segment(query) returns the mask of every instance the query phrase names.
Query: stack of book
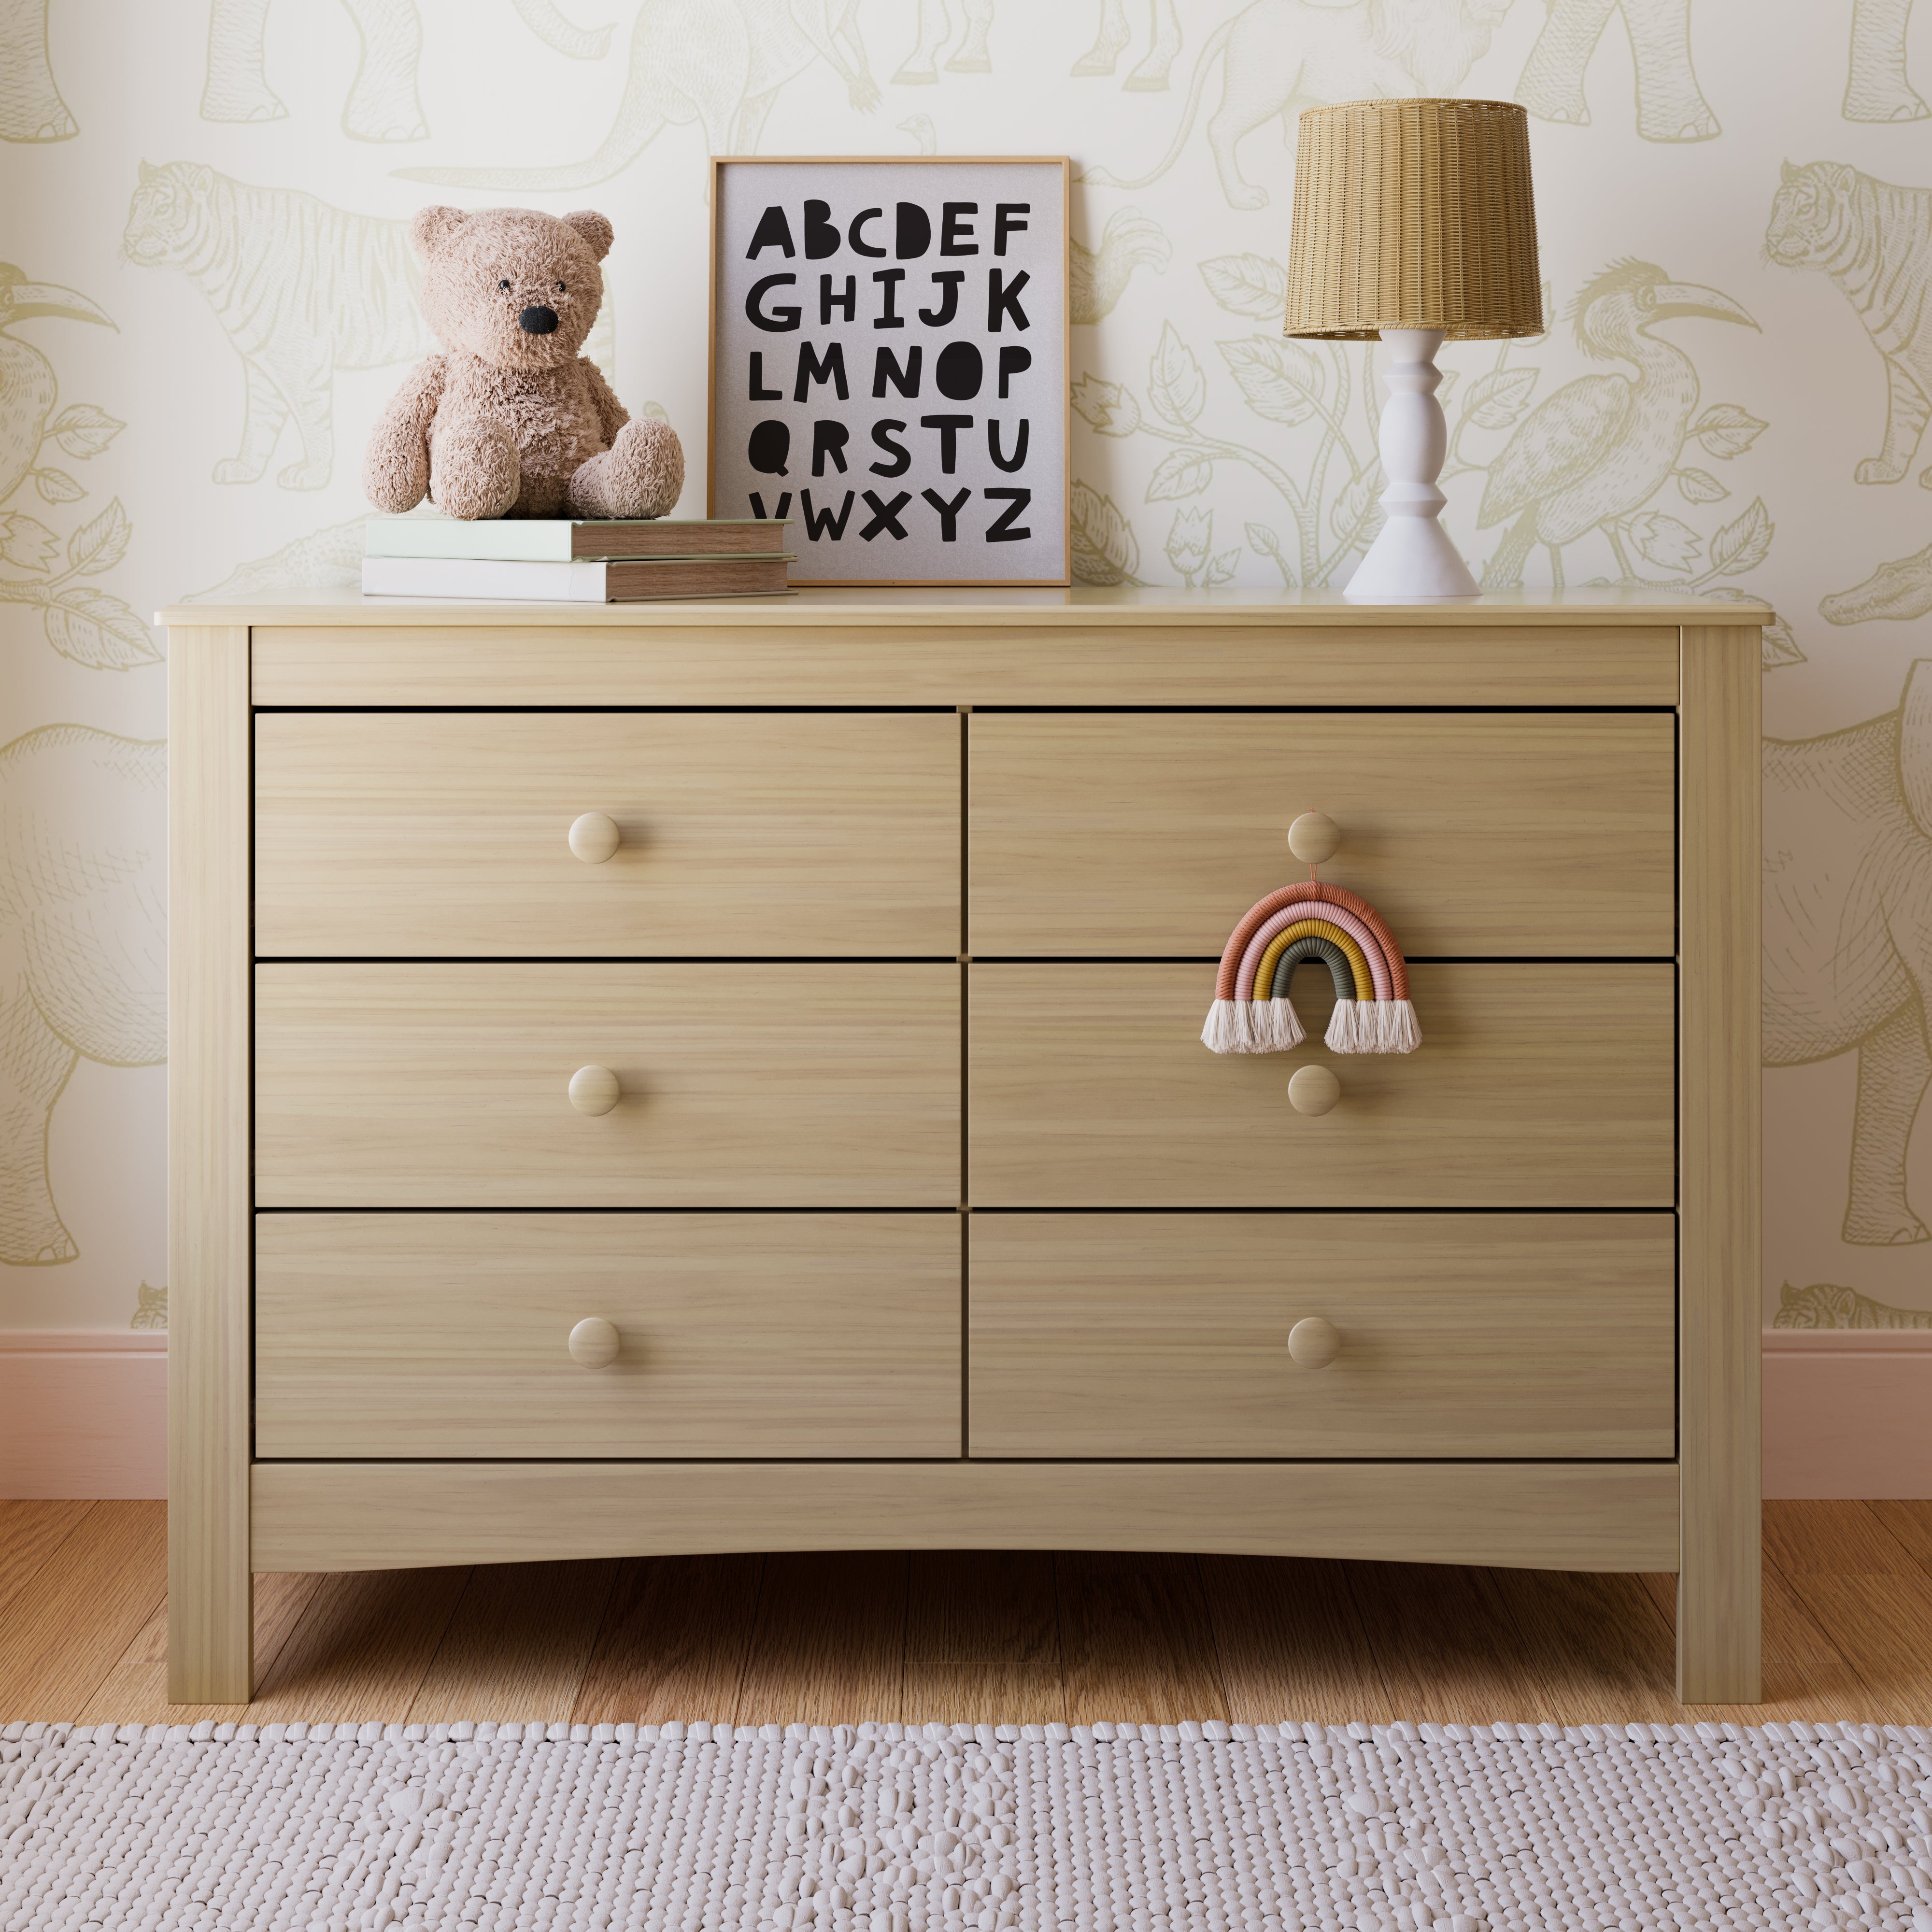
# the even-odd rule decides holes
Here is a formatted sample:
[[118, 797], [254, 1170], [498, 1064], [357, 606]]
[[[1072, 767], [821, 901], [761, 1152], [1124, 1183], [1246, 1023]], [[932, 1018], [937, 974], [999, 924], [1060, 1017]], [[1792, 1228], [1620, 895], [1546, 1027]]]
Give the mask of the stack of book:
[[617, 520], [509, 519], [470, 521], [418, 514], [371, 516], [366, 522], [362, 589], [368, 596], [595, 603], [790, 594], [784, 521], [773, 520]]

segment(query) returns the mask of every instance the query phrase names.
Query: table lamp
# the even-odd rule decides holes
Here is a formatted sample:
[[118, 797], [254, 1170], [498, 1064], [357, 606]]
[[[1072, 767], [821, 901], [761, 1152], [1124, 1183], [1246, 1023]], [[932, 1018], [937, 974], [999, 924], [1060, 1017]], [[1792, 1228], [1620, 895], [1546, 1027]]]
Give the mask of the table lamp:
[[1436, 482], [1447, 450], [1447, 423], [1435, 394], [1442, 378], [1432, 359], [1442, 341], [1536, 336], [1544, 330], [1526, 112], [1515, 104], [1462, 99], [1381, 99], [1312, 108], [1300, 116], [1285, 332], [1288, 336], [1383, 340], [1390, 351], [1379, 446], [1388, 487], [1381, 499], [1386, 521], [1346, 590], [1348, 597], [1381, 602], [1428, 601], [1479, 595], [1478, 583], [1438, 520], [1445, 500]]

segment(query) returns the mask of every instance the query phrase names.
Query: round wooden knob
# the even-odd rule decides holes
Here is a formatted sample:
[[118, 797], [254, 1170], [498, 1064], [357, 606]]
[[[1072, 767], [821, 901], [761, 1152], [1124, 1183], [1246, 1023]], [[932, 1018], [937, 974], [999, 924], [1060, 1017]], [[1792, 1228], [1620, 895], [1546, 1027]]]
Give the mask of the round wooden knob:
[[616, 1107], [622, 1092], [619, 1079], [611, 1070], [599, 1066], [589, 1065], [579, 1068], [571, 1078], [568, 1090], [572, 1106], [582, 1114], [593, 1116], [605, 1114]]
[[584, 1368], [595, 1370], [606, 1366], [616, 1359], [620, 1350], [619, 1331], [608, 1322], [600, 1318], [588, 1318], [578, 1322], [570, 1332], [568, 1346], [573, 1360]]
[[617, 850], [621, 842], [620, 830], [613, 818], [602, 812], [590, 812], [580, 815], [572, 822], [568, 833], [569, 848], [575, 857], [586, 864], [599, 864], [608, 861]]
[[1336, 1075], [1326, 1066], [1311, 1064], [1300, 1068], [1288, 1082], [1288, 1096], [1291, 1104], [1297, 1112], [1306, 1115], [1323, 1115], [1335, 1106], [1341, 1096], [1341, 1085]]
[[1290, 1331], [1288, 1346], [1292, 1358], [1300, 1367], [1318, 1371], [1329, 1366], [1337, 1357], [1341, 1346], [1341, 1334], [1333, 1324], [1319, 1316], [1306, 1318], [1295, 1323]]
[[1293, 855], [1304, 862], [1318, 865], [1330, 859], [1339, 848], [1341, 834], [1338, 825], [1330, 818], [1322, 813], [1306, 813], [1297, 817], [1288, 828], [1288, 841]]

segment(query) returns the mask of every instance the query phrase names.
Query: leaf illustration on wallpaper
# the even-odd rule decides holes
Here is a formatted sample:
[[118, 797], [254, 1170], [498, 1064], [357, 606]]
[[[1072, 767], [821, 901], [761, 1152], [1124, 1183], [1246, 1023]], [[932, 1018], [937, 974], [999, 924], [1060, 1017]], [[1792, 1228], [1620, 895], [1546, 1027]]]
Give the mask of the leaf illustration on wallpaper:
[[597, 152], [580, 162], [551, 166], [410, 168], [395, 171], [400, 178], [445, 185], [519, 190], [583, 188], [606, 181], [628, 166], [666, 126], [700, 125], [708, 154], [753, 154], [778, 91], [820, 60], [840, 76], [852, 107], [870, 113], [881, 99], [858, 32], [854, 0], [642, 0], [632, 28], [627, 82], [614, 123]]
[[88, 494], [68, 470], [42, 458], [51, 448], [68, 460], [84, 461], [104, 450], [125, 425], [93, 404], [78, 404], [58, 409], [58, 382], [53, 366], [34, 345], [12, 332], [35, 318], [82, 321], [114, 329], [114, 322], [86, 297], [57, 284], [30, 283], [18, 268], [0, 262], [0, 560], [22, 574], [0, 577], [0, 602], [38, 608], [48, 642], [62, 655], [90, 668], [126, 670], [160, 659], [149, 628], [122, 599], [82, 579], [102, 575], [122, 561], [132, 532], [118, 499], [62, 537], [41, 519]]
[[1111, 500], [1076, 478], [1071, 485], [1070, 510], [1073, 576], [1079, 584], [1106, 586], [1140, 584], [1138, 546], [1131, 524]]
[[1520, 77], [1515, 98], [1530, 112], [1546, 120], [1581, 125], [1591, 121], [1584, 86], [1587, 68], [1612, 14], [1622, 10], [1636, 70], [1636, 130], [1642, 139], [1661, 142], [1695, 142], [1716, 136], [1721, 128], [1699, 87], [1692, 64], [1689, 38], [1690, 0], [1549, 0], [1548, 14]]
[[[1152, 30], [1148, 51], [1122, 82], [1123, 92], [1162, 92], [1169, 86], [1172, 66], [1182, 46], [1182, 34], [1174, 0], [1148, 0]], [[1126, 14], [1126, 0], [1100, 0], [1100, 17], [1094, 44], [1070, 70], [1074, 77], [1112, 76], [1120, 56], [1128, 50], [1132, 37]]]
[[1828, 1283], [1815, 1283], [1801, 1288], [1788, 1282], [1782, 1284], [1780, 1306], [1772, 1322], [1773, 1328], [1808, 1330], [1902, 1330], [1932, 1328], [1932, 1312], [1899, 1307], [1880, 1302], [1848, 1287]]
[[[898, 85], [935, 85], [938, 80], [938, 56], [950, 41], [955, 24], [947, 0], [918, 0], [916, 38], [914, 48], [891, 79]], [[949, 73], [982, 74], [992, 70], [988, 40], [994, 16], [993, 0], [961, 0], [959, 24], [963, 29], [961, 42], [944, 62]]]
[[[344, 132], [361, 141], [390, 142], [419, 140], [428, 134], [417, 85], [423, 31], [416, 0], [342, 0], [360, 39], [360, 60], [341, 119]], [[212, 0], [202, 117], [214, 122], [248, 123], [286, 118], [288, 109], [269, 85], [266, 72], [264, 40], [271, 0]], [[582, 30], [563, 18], [549, 0], [513, 0], [524, 22], [554, 50], [575, 59], [600, 59], [608, 48], [610, 27]]]
[[1906, 70], [1906, 32], [1913, 0], [1853, 0], [1850, 42], [1850, 75], [1843, 107], [1844, 118], [1856, 122], [1889, 123], [1924, 118], [1932, 110], [1909, 83]]
[[[1486, 588], [1520, 586], [1532, 551], [1546, 548], [1556, 585], [1565, 582], [1564, 550], [1596, 531], [1607, 538], [1620, 580], [1700, 588], [1721, 577], [1743, 575], [1763, 562], [1774, 526], [1760, 500], [1724, 524], [1710, 539], [1656, 500], [1663, 491], [1687, 508], [1722, 500], [1730, 488], [1690, 458], [1700, 454], [1725, 461], [1748, 448], [1766, 424], [1738, 406], [1724, 404], [1698, 414], [1701, 388], [1694, 362], [1675, 341], [1656, 332], [1675, 320], [1703, 319], [1756, 328], [1752, 317], [1726, 295], [1699, 284], [1675, 282], [1657, 265], [1628, 260], [1611, 266], [1584, 287], [1572, 309], [1576, 344], [1588, 357], [1624, 366], [1572, 380], [1524, 414], [1538, 372], [1506, 367], [1507, 345], [1492, 371], [1472, 385], [1454, 425], [1445, 478], [1477, 469], [1485, 472], [1478, 527], [1508, 526], [1481, 574]], [[1508, 442], [1486, 462], [1471, 459], [1463, 446], [1469, 431], [1512, 428]]]
[[[1772, 258], [1784, 266], [1824, 270], [1846, 296], [1881, 356], [1888, 383], [1887, 415], [1880, 453], [1857, 464], [1855, 479], [1864, 484], [1894, 482], [1905, 476], [1916, 457], [1932, 406], [1932, 188], [1901, 187], [1881, 181], [1842, 164], [1819, 162], [1801, 167], [1785, 163], [1765, 239]], [[1921, 485], [1932, 488], [1932, 466], [1920, 474]]]
[[1932, 1239], [1906, 1200], [1906, 1158], [1914, 1120], [1932, 1076], [1926, 1032], [1932, 974], [1932, 658], [1912, 665], [1898, 710], [1840, 730], [1805, 740], [1765, 740], [1762, 924], [1763, 1061], [1771, 1067], [1822, 1061], [1856, 1049], [1859, 1066], [1843, 1239], [1857, 1245], [1905, 1245]]
[[47, 142], [71, 139], [77, 131], [76, 124], [61, 96], [51, 70], [47, 47], [46, 0], [0, 0], [0, 139], [20, 142]]
[[1144, 265], [1163, 272], [1172, 255], [1172, 245], [1159, 224], [1135, 208], [1117, 209], [1106, 223], [1098, 250], [1090, 250], [1074, 238], [1070, 240], [1070, 320], [1074, 324], [1091, 324], [1114, 310], [1136, 268]]
[[1510, 5], [1510, 0], [1359, 0], [1353, 5], [1322, 4], [1320, 0], [1254, 0], [1210, 35], [1197, 61], [1177, 130], [1165, 154], [1148, 172], [1128, 178], [1102, 169], [1089, 169], [1080, 178], [1093, 185], [1138, 189], [1162, 177], [1176, 162], [1192, 135], [1204, 90], [1217, 70], [1221, 76], [1220, 104], [1207, 121], [1208, 137], [1226, 200], [1238, 209], [1257, 209], [1268, 205], [1268, 194], [1242, 176], [1235, 150], [1244, 137], [1272, 120], [1289, 119], [1309, 105], [1371, 97], [1455, 94]]
[[78, 724], [58, 723], [0, 746], [0, 1262], [20, 1266], [70, 1262], [79, 1252], [56, 1207], [47, 1161], [52, 1114], [80, 1059], [122, 1067], [157, 1064], [165, 1058], [164, 835], [165, 745], [122, 738]]

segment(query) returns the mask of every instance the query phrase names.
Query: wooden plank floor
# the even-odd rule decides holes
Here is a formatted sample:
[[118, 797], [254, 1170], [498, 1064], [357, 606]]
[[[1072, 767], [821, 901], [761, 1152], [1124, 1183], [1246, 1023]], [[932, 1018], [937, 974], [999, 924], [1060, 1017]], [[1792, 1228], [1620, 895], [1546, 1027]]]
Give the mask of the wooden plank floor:
[[[850, 1553], [595, 1562], [256, 1579], [257, 1692], [249, 1720], [842, 1721], [1354, 1720], [1678, 1721], [1687, 1714], [1672, 1696], [1673, 1579], [1273, 1559], [1082, 1553]], [[1766, 1703], [1696, 1708], [1696, 1718], [1932, 1723], [1932, 1502], [1784, 1502], [1766, 1504]], [[0, 1501], [0, 1720], [187, 1721], [202, 1714], [241, 1720], [239, 1707], [172, 1707], [165, 1702], [164, 1504]]]

